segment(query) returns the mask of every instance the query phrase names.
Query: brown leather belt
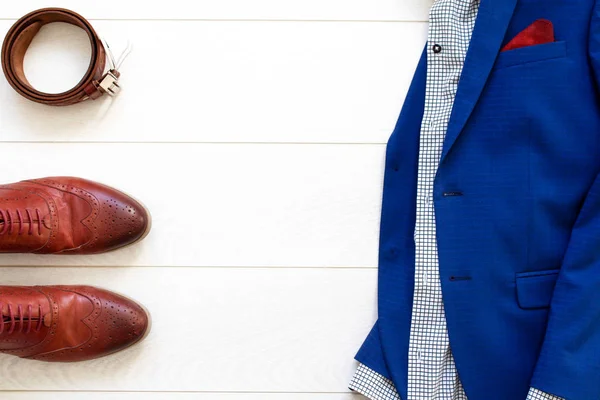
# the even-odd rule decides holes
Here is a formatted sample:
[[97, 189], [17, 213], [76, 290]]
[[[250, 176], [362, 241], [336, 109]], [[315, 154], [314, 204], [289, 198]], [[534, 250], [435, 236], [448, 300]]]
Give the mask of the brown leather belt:
[[[2, 48], [2, 68], [9, 83], [19, 94], [35, 102], [56, 106], [71, 105], [89, 99], [95, 99], [106, 93], [113, 95], [119, 92], [118, 78], [120, 74], [116, 69], [112, 69], [105, 73], [106, 52], [102, 42], [89, 22], [77, 13], [66, 9], [56, 8], [44, 8], [30, 13], [18, 20], [11, 28], [5, 38]], [[92, 54], [91, 61], [88, 69], [81, 81], [73, 88], [65, 92], [56, 94], [40, 92], [31, 86], [24, 73], [23, 63], [25, 54], [34, 37], [44, 25], [55, 22], [65, 22], [79, 27], [87, 33], [91, 42]]]

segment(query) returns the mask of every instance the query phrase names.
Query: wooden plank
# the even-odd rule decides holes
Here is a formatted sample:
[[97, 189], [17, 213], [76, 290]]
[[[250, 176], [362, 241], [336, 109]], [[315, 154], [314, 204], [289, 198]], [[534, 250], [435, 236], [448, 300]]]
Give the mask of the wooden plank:
[[[284, 22], [128, 21], [97, 21], [95, 25], [118, 55], [129, 39], [134, 48], [122, 69], [122, 93], [115, 99], [107, 98], [62, 108], [40, 105], [20, 97], [4, 80], [0, 78], [0, 141], [183, 142], [385, 143], [393, 129], [425, 40], [427, 24], [421, 23]], [[65, 24], [56, 24], [37, 37], [26, 57], [26, 71], [40, 89], [60, 91], [72, 87], [87, 68], [89, 48], [85, 35]], [[0, 36], [9, 29], [10, 21], [0, 21]]]
[[67, 364], [45, 363], [21, 359], [6, 355], [0, 356], [0, 390], [155, 391], [344, 393], [355, 368], [354, 355], [375, 319], [376, 269], [284, 269], [270, 268], [236, 269], [164, 268], [0, 268], [3, 285], [57, 284], [88, 284], [108, 288], [134, 298], [146, 306], [152, 315], [152, 330], [146, 340], [138, 345], [109, 357], [88, 362]]
[[171, 0], [166, 7], [164, 0], [145, 0], [142, 7], [137, 1], [105, 0], [101, 2], [94, 1], [62, 0], [29, 0], [3, 4], [1, 16], [5, 18], [18, 18], [31, 10], [43, 7], [54, 7], [59, 6], [75, 10], [87, 18], [98, 19], [193, 19], [294, 20], [378, 20], [423, 21], [427, 19], [432, 0], [285, 0], [197, 0], [193, 1]]
[[144, 202], [153, 215], [153, 230], [143, 242], [119, 251], [97, 256], [48, 256], [15, 254], [0, 256], [0, 265], [179, 266], [237, 266], [376, 267], [384, 152], [383, 145], [284, 145], [200, 144], [6, 143], [2, 145], [3, 183], [47, 176], [73, 175], [101, 182], [123, 190]]
[[142, 399], [147, 400], [186, 400], [190, 399], [199, 400], [361, 400], [366, 398], [357, 394], [347, 393], [324, 394], [322, 393], [212, 393], [190, 392], [185, 393], [177, 392], [78, 392], [55, 392], [25, 391], [23, 392], [1, 392], [2, 400], [56, 400], [59, 396], [61, 400], [79, 400], [83, 398], [90, 400], [138, 400]]

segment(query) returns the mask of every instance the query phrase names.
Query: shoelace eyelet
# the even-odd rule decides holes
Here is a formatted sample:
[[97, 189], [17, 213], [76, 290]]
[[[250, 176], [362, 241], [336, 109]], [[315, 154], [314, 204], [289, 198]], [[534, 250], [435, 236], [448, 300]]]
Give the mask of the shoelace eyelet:
[[0, 219], [3, 223], [3, 227], [0, 233], [0, 235], [8, 234], [8, 235], [12, 234], [14, 224], [19, 224], [18, 236], [23, 235], [24, 224], [29, 224], [28, 235], [30, 236], [34, 234], [33, 226], [37, 223], [37, 234], [42, 235], [42, 218], [40, 210], [36, 207], [35, 212], [37, 219], [34, 219], [30, 209], [24, 209], [27, 217], [26, 221], [20, 209], [16, 209], [17, 222], [15, 221], [9, 209], [3, 210], [0, 209]]
[[[4, 305], [1, 301], [0, 304], [0, 311], [3, 320], [0, 324], [0, 335], [4, 333], [5, 323], [10, 321], [10, 326], [6, 334], [9, 335], [15, 331], [15, 327], [19, 324], [19, 329], [16, 333], [21, 333], [25, 324], [25, 315], [23, 312], [23, 308], [20, 303], [17, 307], [17, 314], [18, 320], [15, 316], [12, 304], [7, 304], [8, 315], [9, 319], [8, 321], [4, 321], [4, 315], [2, 312]], [[42, 327], [44, 319], [43, 310], [40, 303], [38, 306], [38, 322], [35, 328], [34, 332], [39, 332]], [[33, 307], [30, 303], [27, 308], [29, 317], [27, 320], [27, 328], [25, 332], [27, 334], [31, 332], [32, 321], [34, 320], [33, 315]]]

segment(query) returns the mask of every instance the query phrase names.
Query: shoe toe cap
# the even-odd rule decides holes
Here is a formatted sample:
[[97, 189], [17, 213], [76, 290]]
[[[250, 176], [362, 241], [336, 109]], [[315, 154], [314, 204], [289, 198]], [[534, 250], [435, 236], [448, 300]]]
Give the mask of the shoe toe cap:
[[132, 244], [144, 238], [149, 232], [151, 225], [151, 215], [141, 203], [129, 196], [113, 188], [98, 184], [94, 189], [95, 201], [93, 205], [97, 210], [89, 215], [86, 225], [92, 230], [92, 240], [77, 251], [81, 253], [100, 253], [115, 250]]
[[108, 291], [102, 291], [98, 296], [101, 306], [101, 311], [99, 316], [94, 322], [94, 328], [97, 334], [95, 339], [96, 343], [91, 346], [99, 353], [95, 356], [100, 356], [112, 353], [128, 347], [138, 342], [145, 336], [149, 329], [149, 316], [142, 306], [132, 300]]
[[140, 240], [146, 235], [150, 228], [150, 215], [140, 203], [122, 194], [118, 194], [105, 198], [100, 207], [99, 216], [99, 220], [95, 222], [97, 235], [95, 246], [99, 251], [106, 251], [124, 247]]

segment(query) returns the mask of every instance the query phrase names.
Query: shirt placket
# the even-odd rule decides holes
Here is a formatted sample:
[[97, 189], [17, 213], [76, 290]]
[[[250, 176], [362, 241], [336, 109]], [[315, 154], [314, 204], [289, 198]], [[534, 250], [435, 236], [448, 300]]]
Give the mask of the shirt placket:
[[440, 284], [433, 199], [433, 183], [438, 166], [452, 103], [451, 97], [444, 93], [444, 86], [450, 69], [443, 50], [446, 45], [440, 37], [447, 13], [434, 7], [431, 12], [428, 39], [429, 43], [426, 91], [426, 104], [421, 128], [418, 172], [417, 209], [414, 235], [415, 241], [415, 284], [410, 339], [408, 400], [419, 400], [425, 398], [437, 398], [447, 393], [440, 380], [445, 380], [440, 375], [444, 369], [444, 362], [448, 355], [449, 346]]

